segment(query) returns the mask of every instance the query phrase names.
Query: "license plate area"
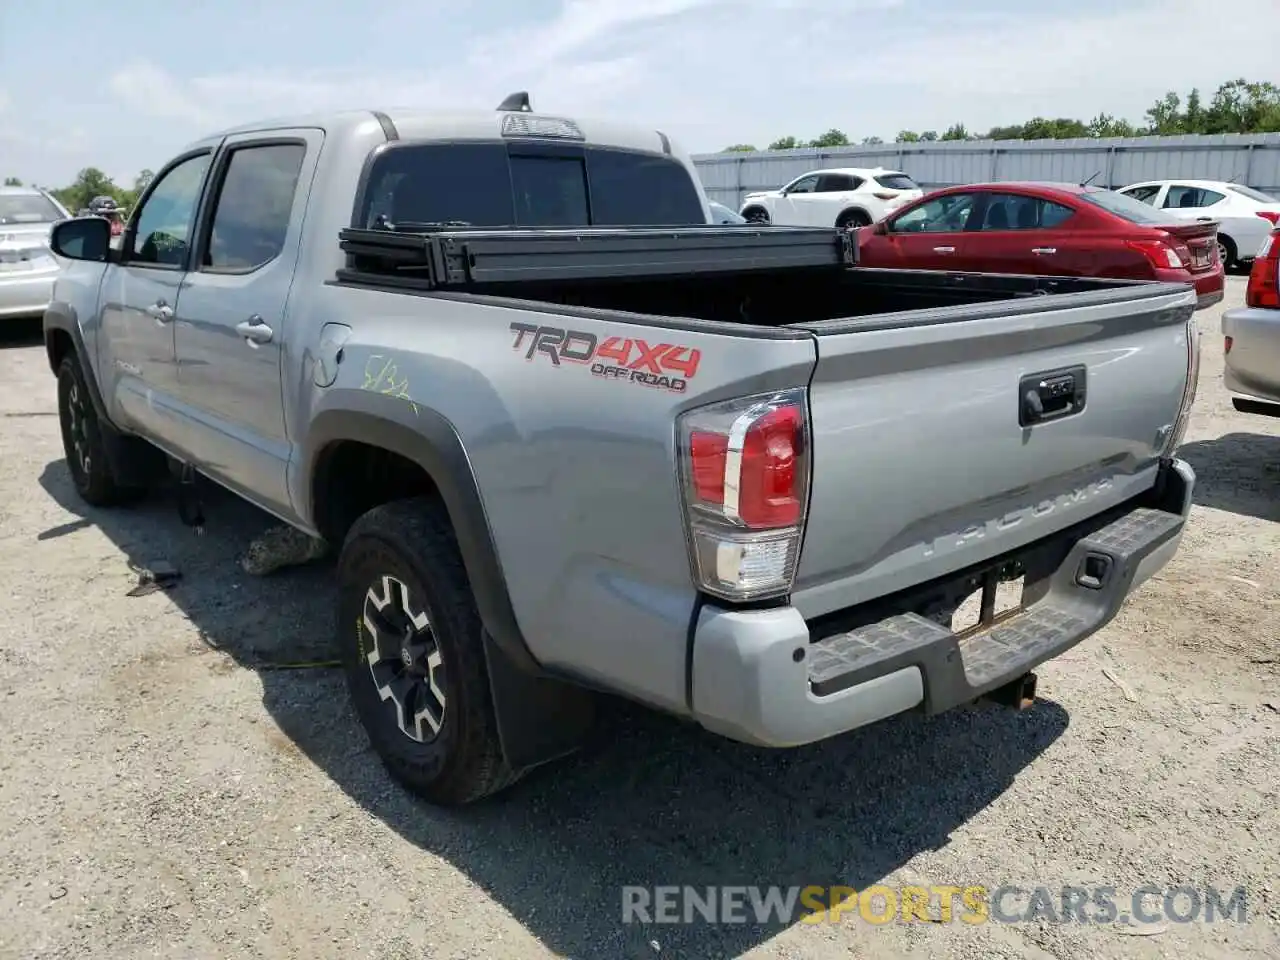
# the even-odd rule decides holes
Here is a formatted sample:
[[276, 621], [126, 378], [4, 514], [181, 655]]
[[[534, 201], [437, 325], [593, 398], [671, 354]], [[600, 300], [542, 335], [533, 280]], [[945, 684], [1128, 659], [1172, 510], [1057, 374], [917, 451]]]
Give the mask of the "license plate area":
[[1024, 609], [1025, 573], [1017, 563], [989, 569], [977, 576], [969, 586], [976, 586], [961, 601], [951, 615], [948, 626], [960, 640], [988, 630], [993, 626], [1020, 614]]

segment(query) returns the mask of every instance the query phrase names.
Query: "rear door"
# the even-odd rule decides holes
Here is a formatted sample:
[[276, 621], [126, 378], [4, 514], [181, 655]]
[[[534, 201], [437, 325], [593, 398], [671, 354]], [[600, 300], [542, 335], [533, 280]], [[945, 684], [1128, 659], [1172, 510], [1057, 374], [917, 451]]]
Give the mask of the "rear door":
[[824, 174], [819, 176], [814, 196], [815, 200], [809, 207], [810, 218], [808, 225], [816, 227], [834, 227], [838, 216], [854, 199], [848, 195], [859, 188], [864, 181], [860, 178], [846, 174]]
[[974, 230], [970, 232], [960, 258], [960, 269], [983, 272], [1055, 275], [1083, 275], [1087, 268], [1088, 256], [1081, 243], [1073, 238], [1067, 225], [1075, 215], [1075, 210], [1061, 203], [1026, 194], [994, 192], [986, 194], [986, 202]]
[[283, 513], [291, 509], [286, 480], [291, 445], [285, 429], [281, 369], [286, 304], [299, 254], [303, 214], [324, 133], [314, 128], [228, 137], [217, 159], [208, 202], [205, 206], [192, 270], [187, 276], [175, 326], [180, 394], [188, 421], [190, 453], [221, 481], [236, 489], [253, 492], [263, 505]]
[[[813, 470], [808, 518], [793, 601], [807, 618], [842, 609], [988, 560], [1091, 517], [1152, 487], [1165, 439], [1179, 415], [1189, 358], [1188, 323], [1196, 296], [1188, 287], [1152, 284], [1148, 287], [1050, 296], [805, 324], [816, 335], [818, 360], [810, 388]], [[1022, 427], [1022, 394], [1027, 381], [1067, 371], [1087, 388], [1083, 410], [1044, 422]]]
[[1212, 208], [1222, 203], [1227, 198], [1224, 193], [1199, 186], [1176, 183], [1171, 183], [1164, 195], [1160, 206], [1180, 219], [1205, 220], [1215, 219]]
[[970, 235], [966, 231], [978, 206], [979, 193], [964, 192], [947, 194], [928, 199], [898, 216], [885, 221], [885, 234], [876, 238], [884, 260], [873, 265], [901, 269], [958, 270]]

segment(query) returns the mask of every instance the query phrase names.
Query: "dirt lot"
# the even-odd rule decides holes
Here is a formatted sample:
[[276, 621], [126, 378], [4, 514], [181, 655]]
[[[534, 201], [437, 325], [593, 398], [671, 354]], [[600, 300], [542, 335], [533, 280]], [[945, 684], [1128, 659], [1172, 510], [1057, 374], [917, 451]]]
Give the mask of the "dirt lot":
[[[323, 565], [256, 581], [241, 574], [234, 557], [268, 520], [225, 497], [209, 505], [207, 535], [197, 539], [163, 498], [126, 512], [87, 511], [75, 500], [59, 445], [52, 380], [33, 328], [0, 347], [0, 572], [5, 630], [0, 637], [0, 957], [104, 957], [628, 958], [632, 957], [949, 958], [1275, 957], [1280, 954], [1280, 683], [1280, 422], [1236, 414], [1223, 391], [1217, 310], [1203, 314], [1204, 361], [1196, 416], [1183, 454], [1199, 472], [1196, 512], [1178, 558], [1103, 632], [1041, 671], [1042, 700], [1032, 711], [961, 710], [937, 719], [902, 718], [818, 747], [777, 754], [737, 746], [637, 711], [621, 711], [589, 754], [548, 769], [485, 806], [446, 814], [418, 803], [388, 781], [351, 714], [340, 675], [329, 669], [269, 669], [269, 664], [329, 657], [331, 575]], [[889, 924], [623, 926], [620, 887], [625, 884], [841, 884], [860, 889], [879, 881], [895, 884], [1113, 885], [1125, 893], [1143, 884], [1247, 886], [1249, 923], [1135, 928], [1034, 924]], [[171, 561], [185, 576], [173, 591], [131, 598], [131, 562]], [[1244, 281], [1231, 278], [1228, 304], [1240, 302]]]

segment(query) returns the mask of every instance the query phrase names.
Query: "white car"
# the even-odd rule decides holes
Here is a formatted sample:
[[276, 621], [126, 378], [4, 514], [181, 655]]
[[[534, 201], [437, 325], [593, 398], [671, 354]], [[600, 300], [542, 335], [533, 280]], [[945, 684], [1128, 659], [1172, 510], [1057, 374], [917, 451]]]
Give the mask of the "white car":
[[1213, 220], [1219, 223], [1218, 235], [1219, 257], [1225, 268], [1252, 261], [1271, 230], [1280, 223], [1280, 199], [1238, 183], [1191, 179], [1140, 182], [1121, 188], [1118, 192], [1165, 210], [1176, 218], [1206, 221]]
[[47, 192], [35, 188], [0, 186], [0, 318], [40, 318], [51, 299], [55, 280], [62, 268], [48, 247], [50, 232], [54, 223], [71, 216], [67, 210]]
[[869, 225], [882, 219], [897, 208], [922, 196], [924, 191], [905, 173], [886, 169], [836, 168], [812, 171], [797, 178], [778, 190], [747, 194], [739, 211], [749, 221], [790, 226], [833, 227], [843, 229]]

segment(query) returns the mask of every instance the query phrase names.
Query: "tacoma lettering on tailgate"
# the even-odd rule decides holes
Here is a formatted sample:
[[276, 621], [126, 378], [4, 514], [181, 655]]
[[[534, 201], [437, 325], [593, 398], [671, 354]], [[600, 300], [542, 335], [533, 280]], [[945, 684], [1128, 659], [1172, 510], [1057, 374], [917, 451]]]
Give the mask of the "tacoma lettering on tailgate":
[[512, 348], [524, 351], [524, 359], [531, 362], [543, 354], [556, 368], [566, 363], [589, 365], [593, 376], [679, 392], [687, 390], [687, 382], [695, 376], [700, 362], [700, 350], [679, 344], [651, 343], [642, 339], [611, 336], [601, 341], [594, 333], [518, 322], [509, 326], [515, 337]]

